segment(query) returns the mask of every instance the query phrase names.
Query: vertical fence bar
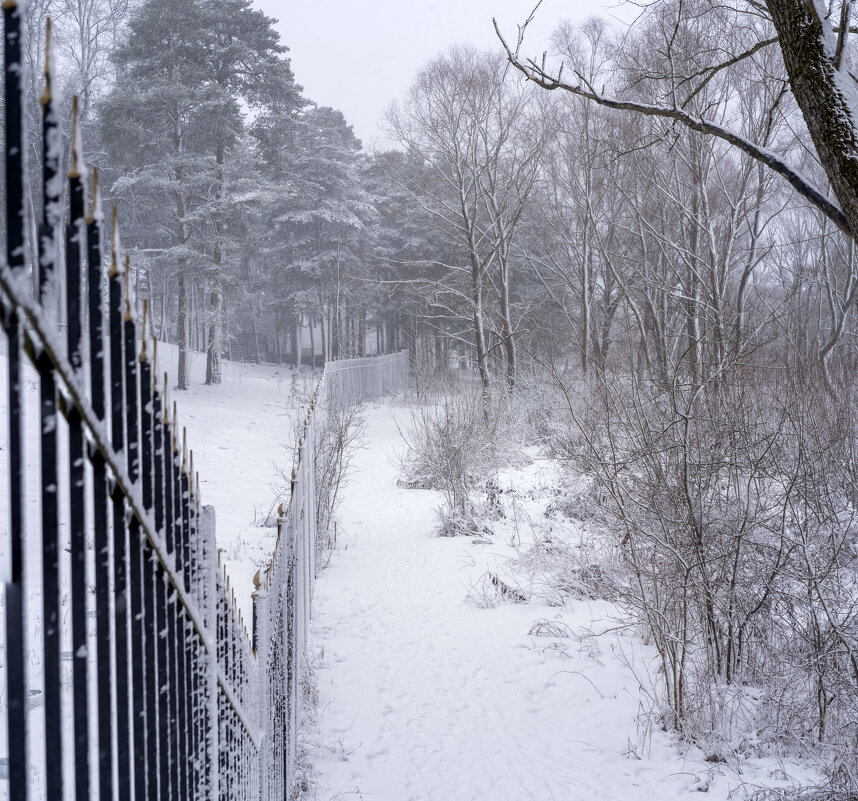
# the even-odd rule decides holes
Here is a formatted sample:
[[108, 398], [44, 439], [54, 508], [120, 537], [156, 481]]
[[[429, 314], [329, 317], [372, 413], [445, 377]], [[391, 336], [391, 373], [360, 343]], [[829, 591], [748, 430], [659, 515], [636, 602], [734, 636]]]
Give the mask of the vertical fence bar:
[[[176, 609], [176, 638], [175, 642], [176, 662], [176, 670], [175, 697], [177, 714], [175, 731], [176, 741], [175, 757], [178, 776], [178, 798], [183, 800], [190, 798], [188, 767], [187, 728], [187, 712], [185, 646], [188, 630], [186, 617], [177, 600]], [[177, 578], [182, 577], [184, 571], [182, 542], [184, 535], [182, 524], [181, 468], [179, 447], [177, 442], [178, 424], [176, 417], [176, 405], [174, 400], [172, 432], [173, 438], [171, 455], [172, 459], [171, 473], [173, 502], [173, 523], [174, 567]]]
[[[170, 798], [176, 801], [180, 801], [181, 797], [179, 738], [180, 719], [179, 712], [178, 647], [177, 640], [181, 624], [176, 589], [171, 585], [167, 587], [167, 605], [168, 686], [170, 755], [169, 766]], [[165, 372], [164, 377], [163, 455], [165, 514], [165, 537], [168, 557], [175, 565], [175, 515], [174, 500], [175, 468], [173, 427], [170, 423], [167, 400], [167, 376]]]
[[[9, 801], [24, 801], [28, 795], [27, 752], [27, 729], [25, 673], [23, 561], [24, 516], [23, 389], [21, 378], [21, 323], [17, 308], [13, 304], [4, 326], [7, 334], [8, 354], [10, 527], [10, 573], [5, 585], [6, 623], [7, 736], [9, 763]], [[13, 278], [22, 283], [26, 279], [25, 208], [23, 178], [25, 170], [25, 152], [23, 144], [22, 75], [24, 64], [21, 42], [22, 30], [22, 8], [16, 0], [6, 0], [2, 4], [4, 23], [5, 170], [6, 214], [6, 261]]]
[[[195, 690], [196, 658], [196, 639], [192, 630], [184, 640], [186, 668], [186, 677], [184, 691], [188, 729], [186, 735], [188, 746], [189, 797], [196, 797], [198, 790], [196, 739], [196, 703]], [[194, 541], [193, 520], [189, 476], [189, 456], [186, 430], [183, 426], [181, 486], [182, 492], [182, 516], [185, 546], [185, 558], [183, 575], [186, 592], [196, 599], [193, 581]]]
[[[146, 799], [147, 773], [146, 745], [145, 736], [146, 706], [144, 679], [144, 664], [145, 640], [143, 618], [143, 548], [140, 524], [136, 516], [131, 514], [128, 529], [128, 595], [130, 626], [131, 705], [133, 746], [132, 758], [135, 801]], [[125, 384], [124, 406], [126, 419], [126, 463], [129, 479], [135, 484], [140, 476], [140, 423], [138, 411], [139, 380], [136, 341], [136, 326], [132, 310], [130, 291], [130, 256], [125, 254], [125, 307], [123, 317]]]
[[[117, 767], [118, 801], [130, 801], [132, 790], [132, 754], [130, 720], [129, 663], [128, 583], [127, 558], [127, 537], [124, 496], [115, 480], [112, 492], [112, 534], [114, 590], [114, 637]], [[122, 274], [119, 268], [119, 247], [116, 209], [113, 208], [111, 266], [108, 274], [109, 278], [108, 328], [109, 332], [110, 358], [111, 431], [113, 449], [118, 454], [123, 452], [125, 439], [123, 344], [123, 299]]]
[[[170, 742], [169, 666], [170, 643], [167, 630], [168, 622], [167, 579], [164, 569], [157, 564], [155, 578], [155, 597], [158, 650], [157, 661], [158, 717], [159, 801], [167, 801], [171, 798], [170, 771]], [[157, 390], [157, 340], [153, 338], [153, 359], [152, 414], [154, 430], [154, 502], [156, 530], [162, 535], [165, 531], [164, 448], [164, 428], [162, 396]], [[165, 538], [161, 542], [166, 545]]]
[[[144, 536], [142, 540], [143, 554], [142, 568], [143, 586], [143, 625], [146, 645], [144, 670], [145, 680], [146, 724], [147, 800], [156, 801], [160, 798], [160, 776], [158, 752], [158, 719], [161, 711], [158, 707], [159, 694], [157, 669], [159, 652], [164, 647], [158, 636], [155, 583], [157, 570], [157, 559]], [[141, 457], [142, 497], [144, 509], [154, 512], [154, 478], [155, 438], [153, 422], [152, 365], [150, 365], [146, 346], [147, 330], [148, 302], [144, 300], [141, 333], [142, 344], [139, 357], [139, 402], [141, 425]]]
[[[79, 801], [89, 801], [88, 667], [89, 661], [87, 627], [87, 554], [85, 520], [85, 477], [83, 421], [76, 405], [67, 411], [68, 427], [71, 573], [70, 594], [72, 640], [74, 761], [75, 767], [75, 798]], [[83, 168], [79, 161], [78, 97], [74, 96], [72, 109], [71, 164], [68, 176], [69, 200], [69, 223], [66, 233], [66, 290], [67, 352], [70, 365], [77, 375], [82, 379], [82, 278], [81, 267], [85, 256], [84, 245], [85, 233]]]
[[[60, 665], [61, 654], [59, 565], [58, 446], [57, 390], [52, 362], [47, 355], [41, 355], [37, 364], [40, 385], [41, 445], [42, 571], [45, 744], [46, 765], [62, 756], [62, 687]], [[43, 211], [39, 234], [39, 300], [43, 311], [49, 315], [57, 315], [59, 299], [59, 231], [62, 220], [61, 202], [62, 178], [60, 170], [61, 140], [58, 109], [53, 95], [50, 28], [48, 20], [46, 39], [45, 86], [40, 102], [42, 106], [43, 164]], [[63, 801], [62, 770], [48, 770], [45, 785], [47, 801]]]
[[[217, 654], [215, 649], [203, 655], [206, 661], [202, 668], [205, 683], [204, 702], [206, 711], [205, 718], [205, 766], [206, 798], [215, 801], [219, 798], [218, 753], [218, 713]], [[217, 627], [216, 595], [217, 589], [217, 557], [215, 511], [212, 506], [201, 506], [199, 514], [199, 530], [201, 553], [201, 585], [204, 589], [205, 596], [202, 608], [206, 626], [209, 632], [216, 633]], [[197, 479], [197, 499], [200, 503], [199, 483]]]
[[[99, 799], [110, 798], [113, 792], [113, 689], [111, 677], [110, 586], [111, 557], [109, 544], [107, 475], [104, 458], [96, 448], [91, 456], [93, 484], [93, 518], [95, 571], [94, 575], [96, 616], [96, 662], [98, 741], [98, 777]], [[91, 208], [86, 220], [87, 228], [87, 242], [89, 321], [89, 361], [91, 401], [94, 412], [99, 420], [105, 420], [105, 334], [104, 325], [105, 305], [102, 267], [103, 255], [103, 220], [98, 183], [98, 171], [94, 168]]]

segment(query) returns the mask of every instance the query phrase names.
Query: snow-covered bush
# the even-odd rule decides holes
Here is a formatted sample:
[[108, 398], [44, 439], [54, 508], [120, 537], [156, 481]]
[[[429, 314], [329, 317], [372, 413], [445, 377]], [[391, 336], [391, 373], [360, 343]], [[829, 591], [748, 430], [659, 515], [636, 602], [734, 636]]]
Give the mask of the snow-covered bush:
[[361, 442], [365, 429], [364, 405], [329, 400], [322, 409], [321, 424], [316, 429], [314, 442], [315, 448], [314, 456], [316, 468], [315, 479], [317, 531], [317, 549], [330, 552], [336, 547], [336, 530], [335, 515], [342, 498], [342, 488], [347, 480], [352, 457], [355, 449]]
[[502, 402], [489, 418], [484, 414], [478, 395], [462, 388], [444, 395], [434, 404], [413, 407], [409, 424], [402, 432], [406, 450], [400, 456], [401, 484], [411, 487], [436, 489], [443, 494], [444, 503], [439, 512], [440, 524], [439, 533], [443, 536], [491, 534], [485, 522], [501, 513], [494, 474], [511, 440], [507, 406]]
[[663, 695], [663, 722], [721, 756], [790, 747], [801, 741], [828, 755], [832, 772], [855, 777], [858, 724], [858, 537], [854, 505], [858, 427], [854, 397], [844, 390], [826, 391], [794, 378], [736, 367], [728, 377], [702, 384], [654, 382], [635, 374], [606, 372], [598, 383], [569, 389], [569, 434], [554, 438], [553, 449], [594, 479], [589, 509], [596, 523], [615, 535], [615, 546], [626, 575], [616, 586], [621, 602], [635, 616], [658, 653]]
[[[325, 562], [324, 553], [330, 553], [336, 546], [336, 513], [342, 498], [342, 490], [347, 481], [354, 449], [360, 445], [365, 429], [365, 405], [333, 401], [327, 398], [317, 404], [314, 422], [314, 434], [315, 492], [318, 556]], [[274, 525], [276, 521], [276, 510], [279, 504], [285, 505], [289, 497], [295, 453], [292, 447], [283, 447], [284, 458], [281, 464], [276, 465], [278, 479], [271, 487], [275, 497], [266, 515], [258, 514], [259, 525]], [[303, 418], [296, 421], [295, 440], [303, 434]]]
[[480, 410], [478, 399], [464, 393], [454, 393], [443, 397], [437, 405], [415, 407], [412, 411], [410, 425], [404, 434], [406, 447], [401, 464], [405, 482], [410, 486], [438, 489], [443, 494], [444, 504], [440, 512], [442, 536], [454, 536], [460, 534], [479, 534], [482, 529], [474, 499], [474, 492], [487, 478], [494, 462], [495, 450], [492, 434]]

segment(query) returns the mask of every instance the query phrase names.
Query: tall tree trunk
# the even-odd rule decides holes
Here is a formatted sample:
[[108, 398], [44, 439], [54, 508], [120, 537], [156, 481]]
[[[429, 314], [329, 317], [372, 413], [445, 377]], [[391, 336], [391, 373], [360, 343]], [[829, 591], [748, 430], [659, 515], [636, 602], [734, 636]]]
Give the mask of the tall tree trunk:
[[[188, 299], [186, 269], [185, 260], [181, 257], [178, 262], [178, 305], [177, 324], [178, 364], [176, 389], [181, 390], [188, 390]], [[176, 178], [179, 188], [176, 195], [177, 231], [177, 245], [181, 248], [185, 243], [185, 231], [184, 220], [185, 214], [184, 199], [181, 189], [183, 178], [183, 170], [180, 165], [176, 170]], [[183, 147], [177, 121], [173, 129], [173, 143], [175, 152], [180, 153]], [[178, 120], [178, 113], [173, 119]]]
[[700, 289], [697, 271], [697, 258], [699, 246], [699, 194], [702, 190], [702, 182], [695, 163], [693, 168], [692, 185], [692, 198], [690, 220], [690, 237], [687, 272], [686, 301], [685, 301], [689, 359], [691, 379], [695, 385], [702, 380], [701, 347], [701, 338], [699, 312], [700, 308]]
[[213, 260], [216, 274], [214, 280], [214, 286], [210, 295], [210, 314], [205, 385], [218, 385], [222, 383], [221, 360], [221, 355], [223, 347], [222, 326], [222, 313], [223, 295], [220, 283], [221, 279], [222, 251], [221, 246], [222, 224], [220, 218], [219, 202], [222, 196], [224, 151], [222, 142], [219, 138], [216, 149], [217, 183], [215, 191], [216, 214], [214, 223], [215, 233], [214, 253]]
[[180, 259], [178, 275], [178, 305], [177, 328], [178, 361], [177, 380], [176, 389], [181, 390], [188, 390], [188, 363], [187, 359], [188, 349], [188, 304], [185, 269]]
[[507, 260], [504, 256], [501, 272], [500, 300], [502, 320], [502, 332], [504, 349], [506, 360], [506, 372], [507, 386], [511, 390], [515, 387], [516, 379], [516, 347], [511, 318], [509, 296], [509, 268]]
[[490, 381], [487, 360], [482, 302], [482, 287], [480, 273], [478, 267], [474, 266], [472, 270], [472, 289], [474, 332], [474, 341], [476, 353], [478, 370], [482, 389], [482, 401], [484, 418], [489, 419], [491, 407], [491, 400]]
[[299, 333], [300, 317], [297, 321], [294, 317], [290, 329], [290, 333], [292, 357], [292, 363], [293, 369], [297, 371], [300, 367], [300, 350]]
[[310, 364], [311, 370], [315, 368], [316, 364], [315, 342], [314, 325], [314, 321], [311, 314], [308, 316], [309, 328], [310, 350]]
[[847, 25], [835, 47], [829, 23], [820, 17], [818, 10], [824, 6], [802, 0], [768, 0], [767, 5], [777, 33], [792, 92], [801, 111], [818, 156], [845, 218], [846, 229], [853, 239], [858, 238], [858, 119], [850, 97], [843, 89], [852, 81], [847, 71], [839, 68], [849, 30]]
[[260, 363], [259, 340], [256, 303], [255, 304], [254, 299], [251, 262], [249, 258], [245, 258], [244, 261], [247, 286], [251, 289], [248, 300], [250, 313], [251, 325], [253, 340], [253, 362]]

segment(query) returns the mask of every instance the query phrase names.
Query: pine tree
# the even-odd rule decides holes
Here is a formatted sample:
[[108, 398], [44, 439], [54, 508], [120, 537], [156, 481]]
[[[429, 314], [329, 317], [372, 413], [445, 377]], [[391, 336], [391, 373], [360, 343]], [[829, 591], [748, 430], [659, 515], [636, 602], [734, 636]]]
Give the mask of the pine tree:
[[[160, 282], [161, 305], [153, 304], [162, 329], [169, 330], [168, 319], [176, 319], [175, 338], [179, 347], [178, 389], [188, 388], [187, 359], [192, 309], [205, 309], [201, 324], [207, 324], [208, 350], [206, 383], [220, 383], [219, 357], [224, 347], [224, 289], [241, 272], [241, 224], [232, 224], [238, 199], [231, 197], [231, 178], [246, 183], [248, 174], [237, 176], [229, 169], [234, 155], [246, 146], [244, 106], [255, 109], [300, 102], [300, 93], [271, 20], [244, 0], [146, 0], [131, 17], [127, 41], [113, 53], [119, 79], [100, 108], [101, 132], [113, 171], [112, 192], [129, 212], [131, 228], [126, 227], [125, 240], [139, 249], [150, 294], [155, 294], [154, 282]], [[242, 165], [245, 169], [254, 162], [246, 159]], [[176, 304], [170, 299], [175, 288]]]

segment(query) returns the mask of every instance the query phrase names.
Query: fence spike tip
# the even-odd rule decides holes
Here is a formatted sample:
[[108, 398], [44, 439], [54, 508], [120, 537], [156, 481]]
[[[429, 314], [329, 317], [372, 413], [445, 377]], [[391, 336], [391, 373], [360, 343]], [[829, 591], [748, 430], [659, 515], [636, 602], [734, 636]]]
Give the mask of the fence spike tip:
[[134, 322], [130, 299], [130, 255], [126, 253], [125, 258], [125, 310], [123, 320], [126, 322]]
[[177, 427], [177, 420], [176, 401], [173, 401], [173, 410], [172, 431], [173, 453], [175, 457], [179, 452], [178, 442]]
[[39, 103], [44, 107], [51, 103], [52, 97], [52, 66], [51, 62], [52, 44], [52, 22], [51, 17], [47, 17], [45, 25], [45, 53], [44, 70], [45, 86], [42, 93], [39, 98]]
[[278, 515], [279, 517], [283, 517], [284, 513], [283, 505], [281, 502], [278, 506]]
[[78, 152], [79, 134], [79, 102], [78, 95], [74, 94], [72, 100], [72, 119], [71, 142], [71, 162], [69, 171], [67, 177], [73, 179], [77, 179], [81, 177], [79, 161], [80, 155]]
[[112, 206], [111, 250], [111, 262], [108, 274], [109, 278], [115, 278], [120, 275], [120, 271], [118, 261], [118, 250], [119, 246], [118, 239], [118, 211], [116, 206]]
[[139, 357], [140, 363], [148, 361], [146, 342], [146, 330], [148, 310], [148, 299], [143, 299], [142, 304], [142, 319], [141, 326], [142, 332], [141, 341], [142, 339], [141, 350]]
[[85, 220], [87, 224], [94, 223], [100, 216], [99, 178], [99, 172], [97, 167], [92, 167], [92, 198], [90, 208]]
[[256, 591], [259, 591], [261, 587], [261, 569], [258, 569], [255, 574], [253, 578], [253, 583]]

